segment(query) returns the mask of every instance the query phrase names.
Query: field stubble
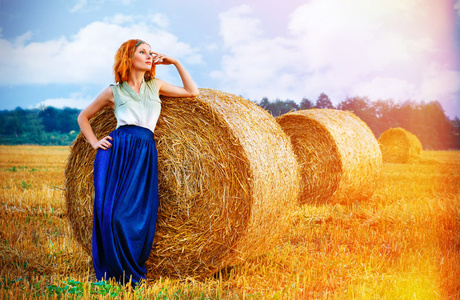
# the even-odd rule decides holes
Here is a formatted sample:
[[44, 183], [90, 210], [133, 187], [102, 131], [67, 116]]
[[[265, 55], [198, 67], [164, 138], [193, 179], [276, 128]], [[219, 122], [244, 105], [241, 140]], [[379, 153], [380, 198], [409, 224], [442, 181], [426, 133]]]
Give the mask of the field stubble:
[[67, 147], [13, 146], [0, 146], [0, 298], [60, 297], [71, 298], [75, 296], [102, 298], [121, 296], [127, 299], [366, 299], [460, 299], [460, 151], [424, 152], [422, 161], [411, 164], [385, 164], [374, 196], [364, 203], [355, 202], [351, 205], [304, 205], [296, 210], [291, 225], [278, 245], [269, 252], [221, 271], [216, 276], [203, 281], [187, 278], [176, 280], [166, 278], [149, 282], [135, 290], [109, 284], [97, 286], [90, 259], [73, 237], [66, 214], [64, 195], [64, 168], [69, 151]]

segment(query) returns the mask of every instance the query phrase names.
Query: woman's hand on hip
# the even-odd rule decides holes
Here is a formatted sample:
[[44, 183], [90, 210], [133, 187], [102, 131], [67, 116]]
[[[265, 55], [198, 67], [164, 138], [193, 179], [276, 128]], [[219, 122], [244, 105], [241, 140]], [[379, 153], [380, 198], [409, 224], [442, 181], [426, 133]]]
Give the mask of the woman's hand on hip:
[[109, 140], [113, 140], [114, 139], [110, 136], [106, 136], [100, 140], [94, 145], [92, 145], [95, 150], [100, 149], [107, 150], [107, 149], [112, 147], [112, 145]]

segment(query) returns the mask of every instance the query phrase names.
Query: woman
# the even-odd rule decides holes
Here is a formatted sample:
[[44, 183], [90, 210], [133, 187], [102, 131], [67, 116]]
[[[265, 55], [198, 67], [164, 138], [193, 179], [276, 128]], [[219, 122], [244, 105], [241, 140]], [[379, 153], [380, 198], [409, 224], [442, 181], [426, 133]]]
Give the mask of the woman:
[[[94, 183], [95, 191], [92, 248], [94, 270], [98, 280], [113, 278], [120, 282], [130, 282], [134, 285], [145, 278], [146, 269], [144, 265], [152, 249], [158, 208], [158, 173], [156, 145], [153, 139], [154, 131], [161, 109], [160, 95], [175, 97], [193, 97], [199, 94], [197, 87], [188, 73], [178, 60], [160, 53], [152, 52], [149, 44], [141, 40], [129, 40], [121, 45], [116, 54], [114, 65], [115, 85], [111, 85], [101, 92], [91, 104], [79, 114], [78, 123], [87, 140], [97, 152], [94, 164]], [[90, 118], [106, 106], [113, 107], [117, 121], [117, 128], [99, 141], [93, 132], [89, 122]], [[182, 80], [183, 87], [174, 86], [155, 77], [155, 65], [175, 65]]]

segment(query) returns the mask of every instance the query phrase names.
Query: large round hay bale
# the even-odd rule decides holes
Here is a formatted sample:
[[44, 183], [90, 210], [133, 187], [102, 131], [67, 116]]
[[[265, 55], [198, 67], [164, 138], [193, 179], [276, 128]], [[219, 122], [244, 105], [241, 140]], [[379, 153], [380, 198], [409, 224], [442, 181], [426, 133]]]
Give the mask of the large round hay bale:
[[422, 144], [416, 136], [410, 132], [402, 128], [390, 128], [381, 134], [378, 140], [381, 150], [384, 163], [406, 163], [413, 159], [417, 158], [421, 154], [422, 150]]
[[327, 109], [311, 109], [287, 113], [275, 118], [291, 141], [301, 169], [301, 182], [299, 204], [312, 203], [352, 203], [369, 198], [375, 190], [382, 163], [381, 153], [376, 139], [369, 127], [353, 113], [346, 111]]
[[[201, 89], [198, 98], [176, 98], [162, 97], [162, 111], [155, 132], [159, 163], [160, 206], [153, 249], [147, 263], [148, 278], [163, 276], [183, 276], [202, 277], [210, 275], [222, 268], [268, 251], [277, 241], [287, 228], [299, 191], [299, 172], [293, 150], [289, 140], [274, 119], [265, 111], [251, 102], [230, 94], [208, 89]], [[77, 239], [87, 251], [91, 252], [93, 198], [93, 162], [96, 153], [80, 133], [73, 145], [66, 169], [66, 199], [70, 221]], [[101, 138], [115, 128], [116, 122], [112, 109], [105, 109], [90, 120], [96, 135]]]

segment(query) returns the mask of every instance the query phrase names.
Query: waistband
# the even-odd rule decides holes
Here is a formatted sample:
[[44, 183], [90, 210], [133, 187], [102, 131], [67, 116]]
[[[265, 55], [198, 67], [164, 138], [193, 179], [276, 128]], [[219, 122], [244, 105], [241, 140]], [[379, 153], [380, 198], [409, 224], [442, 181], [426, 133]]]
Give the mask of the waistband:
[[134, 125], [124, 125], [115, 130], [115, 131], [127, 133], [137, 136], [142, 138], [151, 139], [153, 140], [154, 136], [154, 134], [151, 130], [147, 128]]

